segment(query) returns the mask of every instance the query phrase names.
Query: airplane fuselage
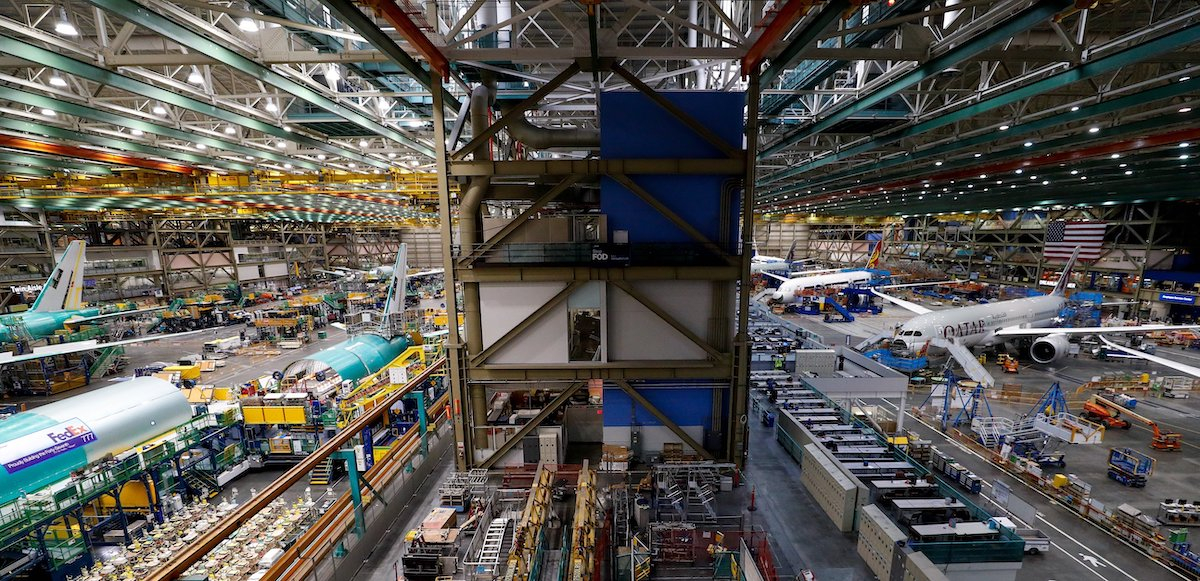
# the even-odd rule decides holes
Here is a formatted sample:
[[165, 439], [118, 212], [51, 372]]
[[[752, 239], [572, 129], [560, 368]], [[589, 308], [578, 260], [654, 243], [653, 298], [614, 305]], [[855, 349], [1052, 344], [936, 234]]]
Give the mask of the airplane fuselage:
[[1004, 342], [1004, 337], [996, 336], [995, 332], [1002, 328], [1023, 326], [1042, 327], [1051, 325], [1066, 303], [1065, 297], [1046, 295], [949, 309], [920, 314], [898, 326], [894, 343], [901, 347], [916, 349], [931, 338], [957, 340], [967, 347], [996, 345]]
[[876, 276], [869, 270], [854, 269], [845, 271], [796, 277], [781, 283], [773, 297], [774, 302], [791, 303], [799, 301], [801, 292], [810, 289], [829, 287], [841, 287], [853, 284], [863, 284], [868, 283]]
[[65, 322], [74, 317], [88, 317], [100, 315], [100, 308], [86, 308], [82, 309], [53, 312], [25, 312], [0, 315], [0, 342], [11, 342], [17, 339], [13, 327], [18, 325], [18, 321], [23, 324], [31, 338], [35, 339], [49, 336], [63, 328]]

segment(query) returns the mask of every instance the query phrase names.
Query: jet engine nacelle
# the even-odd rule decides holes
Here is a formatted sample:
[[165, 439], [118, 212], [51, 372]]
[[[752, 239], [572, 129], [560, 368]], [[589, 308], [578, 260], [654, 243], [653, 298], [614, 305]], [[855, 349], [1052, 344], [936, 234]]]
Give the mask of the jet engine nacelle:
[[1070, 345], [1068, 337], [1062, 334], [1055, 334], [1039, 338], [1033, 342], [1030, 348], [1030, 354], [1032, 359], [1039, 364], [1050, 364], [1065, 358], [1069, 351]]

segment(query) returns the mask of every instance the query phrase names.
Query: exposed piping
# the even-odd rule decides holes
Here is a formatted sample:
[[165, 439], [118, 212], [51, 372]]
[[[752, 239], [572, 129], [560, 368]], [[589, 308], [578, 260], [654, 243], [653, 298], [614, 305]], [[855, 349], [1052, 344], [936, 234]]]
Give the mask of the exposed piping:
[[569, 129], [552, 129], [531, 124], [522, 114], [508, 124], [507, 128], [511, 137], [532, 149], [541, 150], [555, 148], [580, 149], [598, 149], [600, 145], [600, 133], [598, 129], [578, 127]]
[[[491, 178], [487, 176], [472, 177], [460, 199], [459, 212], [459, 240], [462, 254], [469, 254], [482, 240], [480, 213], [481, 204], [490, 186]], [[480, 295], [478, 283], [463, 283], [463, 311], [468, 353], [477, 354], [483, 351], [482, 323], [480, 308]], [[489, 75], [484, 77], [483, 82], [472, 89], [469, 104], [469, 113], [472, 132], [478, 134], [487, 127], [489, 105], [492, 100], [494, 81]], [[468, 384], [468, 396], [472, 420], [470, 424], [476, 428], [473, 441], [481, 444], [487, 441], [485, 435], [478, 431], [486, 426], [487, 418], [486, 387], [481, 384]], [[490, 157], [490, 148], [484, 147], [474, 152], [477, 157]]]

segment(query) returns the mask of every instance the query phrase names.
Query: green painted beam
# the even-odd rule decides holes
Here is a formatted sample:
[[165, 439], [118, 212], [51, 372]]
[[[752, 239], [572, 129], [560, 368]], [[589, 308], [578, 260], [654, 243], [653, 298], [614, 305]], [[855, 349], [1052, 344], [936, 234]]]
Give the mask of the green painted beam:
[[806, 138], [822, 132], [915, 84], [973, 57], [997, 44], [1048, 20], [1052, 16], [1071, 4], [1071, 0], [1042, 0], [941, 54], [923, 63], [916, 68], [866, 95], [856, 98], [847, 106], [841, 108], [820, 120], [791, 133], [762, 152], [761, 157], [769, 157]]
[[2, 98], [40, 108], [47, 108], [63, 113], [90, 120], [104, 122], [131, 129], [137, 129], [147, 132], [245, 155], [251, 155], [262, 159], [284, 163], [291, 163], [297, 167], [317, 171], [323, 169], [322, 165], [303, 159], [294, 159], [276, 152], [246, 146], [232, 142], [157, 124], [104, 111], [70, 102], [6, 87], [0, 96]]
[[1096, 59], [1022, 87], [983, 100], [964, 108], [915, 125], [807, 163], [769, 175], [760, 180], [759, 186], [799, 175], [816, 168], [849, 158], [930, 130], [950, 125], [975, 116], [1091, 77], [1116, 71], [1122, 68], [1200, 41], [1200, 27], [1191, 26], [1104, 57]]
[[[1007, 138], [1036, 132], [1063, 124], [1083, 120], [1158, 101], [1200, 91], [1200, 77], [1181, 82], [1174, 82], [1147, 90], [1083, 107], [1077, 111], [1064, 113], [1012, 126], [1001, 134], [990, 132], [968, 138], [958, 139], [950, 143], [850, 169], [813, 180], [807, 180], [803, 185], [793, 185], [758, 196], [763, 198], [826, 186], [852, 177], [880, 172], [893, 167], [950, 155], [992, 142], [999, 135]], [[1155, 119], [1105, 128], [1101, 135], [1107, 138], [1144, 130], [1161, 128], [1163, 121]], [[1011, 149], [1006, 151], [1015, 154], [1031, 155], [1048, 149], [1047, 144], [1064, 145], [1062, 139], [1037, 144], [1032, 148]], [[976, 165], [985, 160], [970, 160], [948, 163], [938, 168], [938, 172]], [[1171, 122], [1200, 120], [1200, 111], [1193, 111], [1171, 118]], [[994, 161], [1000, 152], [988, 153], [987, 161]], [[1074, 143], [1066, 142], [1066, 146], [1079, 143], [1079, 137], [1071, 137]], [[899, 176], [891, 176], [888, 180], [903, 179]], [[864, 184], [856, 182], [855, 187], [863, 187]], [[876, 182], [884, 178], [880, 176]]]
[[760, 76], [760, 82], [762, 86], [769, 87], [776, 78], [792, 65], [798, 55], [805, 49], [813, 45], [817, 39], [831, 26], [839, 21], [844, 13], [851, 8], [850, 0], [831, 0], [823, 5], [819, 14], [802, 30], [796, 33], [791, 42], [775, 57], [770, 59], [770, 64]]
[[167, 149], [130, 142], [104, 136], [93, 135], [35, 122], [0, 117], [0, 128], [28, 133], [30, 137], [36, 139], [42, 136], [59, 139], [72, 143], [85, 143], [189, 163], [209, 165], [235, 172], [250, 172], [254, 170], [253, 166], [237, 162], [233, 162]]
[[431, 91], [438, 90], [443, 92], [443, 99], [447, 107], [457, 111], [461, 105], [440, 82], [435, 82], [430, 72], [402, 48], [353, 2], [346, 0], [320, 0], [323, 4], [335, 13], [343, 23], [347, 24], [377, 49], [386, 54], [411, 77], [424, 87]]
[[131, 0], [89, 0], [93, 5], [105, 9], [127, 21], [135, 23], [164, 36], [195, 51], [216, 59], [229, 67], [258, 80], [284, 91], [367, 130], [407, 146], [429, 157], [436, 156], [432, 148], [395, 129], [381, 124], [361, 113], [342, 105], [314, 90], [288, 78], [238, 53]]
[[56, 53], [11, 37], [0, 35], [0, 52], [92, 81], [167, 104], [183, 108], [272, 136], [290, 140], [300, 144], [383, 169], [391, 168], [391, 164], [308, 136], [287, 131], [281, 127], [152, 85], [95, 65]]
[[63, 169], [68, 169], [92, 175], [112, 175], [109, 167], [97, 164], [82, 163], [67, 159], [57, 159], [39, 156], [26, 153], [17, 153], [0, 151], [0, 163], [26, 165], [33, 167], [52, 170]]
[[53, 177], [56, 173], [46, 169], [25, 167], [16, 165], [10, 165], [4, 164], [0, 166], [0, 176], [13, 175], [21, 175], [35, 177]]

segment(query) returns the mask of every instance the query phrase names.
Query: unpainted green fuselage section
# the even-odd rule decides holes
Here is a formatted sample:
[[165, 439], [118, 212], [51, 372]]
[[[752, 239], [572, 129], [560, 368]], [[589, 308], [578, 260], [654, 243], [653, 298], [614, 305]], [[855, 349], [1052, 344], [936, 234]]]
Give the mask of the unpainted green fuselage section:
[[31, 339], [36, 339], [52, 335], [57, 331], [64, 328], [64, 323], [73, 317], [92, 317], [100, 314], [100, 308], [86, 308], [82, 309], [45, 313], [33, 311], [0, 315], [0, 342], [15, 342], [18, 338], [13, 328], [23, 324]]

